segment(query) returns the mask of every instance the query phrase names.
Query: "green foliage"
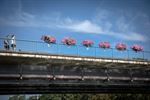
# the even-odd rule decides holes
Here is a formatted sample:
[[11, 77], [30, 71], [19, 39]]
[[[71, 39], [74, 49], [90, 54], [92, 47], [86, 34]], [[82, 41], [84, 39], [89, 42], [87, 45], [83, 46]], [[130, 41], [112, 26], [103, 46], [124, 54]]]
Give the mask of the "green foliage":
[[108, 95], [110, 94], [93, 94], [91, 98], [91, 100], [111, 100], [110, 96]]
[[40, 100], [61, 100], [62, 96], [61, 94], [44, 94], [40, 96], [39, 99]]
[[9, 96], [9, 100], [26, 100], [24, 95], [15, 95], [10, 97]]
[[150, 95], [144, 94], [41, 94], [43, 95], [38, 95], [34, 96], [33, 94], [33, 96], [29, 96], [29, 98], [25, 98], [25, 96], [23, 95], [16, 95], [9, 97], [9, 100], [150, 100]]
[[112, 99], [113, 100], [150, 100], [150, 95], [146, 94], [113, 94], [111, 95]]
[[38, 100], [38, 96], [31, 96], [27, 99], [30, 100]]

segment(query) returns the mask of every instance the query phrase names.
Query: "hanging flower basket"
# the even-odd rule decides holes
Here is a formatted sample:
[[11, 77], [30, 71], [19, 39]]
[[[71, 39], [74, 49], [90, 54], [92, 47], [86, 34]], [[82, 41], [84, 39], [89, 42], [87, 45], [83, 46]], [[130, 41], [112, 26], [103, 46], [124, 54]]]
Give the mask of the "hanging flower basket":
[[80, 43], [83, 45], [87, 47], [90, 47], [95, 43], [91, 40], [84, 40]]
[[116, 49], [121, 51], [126, 50], [126, 45], [122, 43], [118, 43], [116, 46]]
[[143, 47], [139, 45], [135, 44], [132, 46], [131, 45], [131, 49], [136, 52], [144, 50], [143, 49]]
[[61, 42], [66, 45], [70, 46], [71, 45], [75, 45], [76, 44], [76, 40], [70, 37], [67, 37], [63, 38]]
[[100, 48], [105, 48], [103, 49], [110, 48], [110, 43], [108, 42], [100, 42], [99, 45]]
[[47, 35], [43, 35], [41, 39], [42, 40], [47, 43], [49, 44], [52, 43], [56, 43], [56, 41], [55, 37], [49, 36]]

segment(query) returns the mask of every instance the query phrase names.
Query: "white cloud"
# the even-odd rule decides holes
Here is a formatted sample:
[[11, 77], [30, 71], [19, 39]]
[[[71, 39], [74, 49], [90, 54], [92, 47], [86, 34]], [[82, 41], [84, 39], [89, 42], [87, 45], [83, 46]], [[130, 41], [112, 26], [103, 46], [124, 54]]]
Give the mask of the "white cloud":
[[[24, 12], [21, 13], [10, 18], [4, 18], [0, 17], [0, 25], [12, 26], [19, 27], [42, 27], [53, 28], [51, 27], [57, 28], [61, 28], [70, 30], [74, 32], [88, 33], [95, 34], [93, 33], [98, 34], [107, 35], [126, 40], [135, 41], [146, 41], [147, 39], [147, 38], [140, 34], [136, 32], [127, 32], [126, 33], [125, 28], [127, 31], [128, 27], [126, 29], [126, 24], [122, 23], [118, 29], [124, 29], [120, 32], [117, 32], [111, 31], [112, 23], [108, 22], [107, 22], [102, 26], [103, 25], [99, 25], [89, 20], [77, 21], [79, 20], [73, 20], [70, 18], [62, 19], [58, 17], [53, 18], [49, 17], [51, 18], [41, 19], [43, 18], [39, 19], [38, 20], [37, 16]], [[58, 19], [55, 19], [56, 18]]]
[[[61, 13], [57, 13], [46, 15], [34, 15], [27, 12], [24, 12], [22, 9], [21, 0], [18, 4], [18, 9], [14, 15], [5, 17], [0, 17], [0, 25], [5, 26], [25, 27], [35, 27], [58, 28], [60, 29], [61, 28], [70, 30], [74, 32], [89, 33], [94, 34], [99, 34], [112, 36], [112, 37], [126, 40], [135, 41], [145, 41], [149, 38], [144, 37], [144, 36], [137, 32], [132, 31], [132, 27], [134, 26], [131, 26], [132, 22], [138, 17], [134, 17], [129, 21], [126, 20], [125, 17], [121, 16], [117, 17], [116, 20], [117, 21], [111, 20], [110, 20], [113, 15], [112, 12], [105, 10], [101, 10], [101, 12], [97, 13], [97, 15], [90, 20], [84, 19], [86, 20], [74, 20], [68, 17], [66, 18], [62, 18], [60, 14]], [[118, 31], [111, 30], [115, 27], [117, 30]]]
[[14, 13], [12, 13], [12, 16], [0, 16], [0, 26], [7, 26], [22, 27], [46, 27], [48, 28], [56, 26], [57, 25], [55, 25], [58, 20], [59, 20], [59, 16], [61, 16], [57, 13], [51, 13], [51, 14], [46, 16], [40, 15], [35, 15], [28, 12], [25, 12], [22, 8], [22, 4], [21, 0], [20, 0], [17, 2], [17, 6], [16, 7], [18, 8], [12, 8], [14, 9]]
[[57, 26], [60, 28], [68, 29], [75, 32], [89, 33], [94, 34], [92, 33], [98, 34], [107, 35], [111, 36], [115, 38], [124, 39], [122, 40], [137, 41], [147, 41], [148, 39], [148, 37], [145, 37], [143, 33], [136, 32], [136, 26], [134, 22], [138, 22], [137, 21], [140, 17], [141, 19], [140, 14], [141, 16], [140, 12], [136, 13], [133, 14], [133, 13], [121, 11], [115, 12], [115, 13], [110, 10], [108, 10], [98, 9], [96, 13], [92, 19], [90, 20], [84, 19], [86, 20], [75, 20], [67, 17], [66, 19], [61, 19], [64, 20], [61, 24]]
[[143, 41], [143, 42], [147, 40], [147, 38], [142, 35], [138, 33], [133, 32], [127, 33], [118, 33], [110, 32], [112, 36], [122, 39], [132, 41]]
[[75, 31], [76, 32], [92, 33], [103, 33], [103, 32], [102, 28], [95, 24], [90, 22], [89, 20], [79, 21], [81, 22], [77, 21], [78, 22], [74, 21], [70, 20], [72, 19], [67, 19], [68, 22], [64, 23], [60, 25], [58, 25], [59, 28], [63, 28]]
[[[110, 29], [112, 25], [112, 24], [108, 22], [109, 23], [104, 24], [107, 26], [104, 28], [97, 24], [93, 23], [89, 20], [77, 21], [75, 21], [69, 18], [68, 18], [64, 20], [65, 21], [56, 27], [61, 28], [68, 29], [75, 32], [91, 33], [106, 35], [112, 36], [116, 38], [127, 40], [134, 41], [146, 41], [147, 39], [147, 38], [140, 34], [135, 32], [125, 32], [127, 31], [120, 32], [116, 32], [110, 31]], [[126, 25], [126, 24], [122, 26], [120, 27], [125, 27]]]
[[39, 16], [34, 15], [26, 12], [20, 12], [22, 13], [18, 13], [10, 17], [10, 16], [3, 18], [5, 17], [0, 17], [0, 26], [7, 26], [22, 27], [46, 27], [48, 28], [56, 26], [55, 24], [58, 24], [56, 23], [57, 21], [57, 17], [56, 17], [52, 19], [51, 17], [47, 18]]

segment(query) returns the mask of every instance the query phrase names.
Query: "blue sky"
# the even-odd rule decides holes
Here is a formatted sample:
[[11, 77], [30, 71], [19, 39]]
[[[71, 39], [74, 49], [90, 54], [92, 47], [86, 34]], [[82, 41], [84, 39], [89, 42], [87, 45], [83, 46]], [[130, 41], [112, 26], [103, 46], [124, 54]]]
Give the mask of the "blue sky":
[[[17, 39], [33, 40], [40, 41], [41, 35], [46, 34], [52, 35], [57, 38], [57, 42], [60, 42], [61, 39], [66, 36], [70, 36], [76, 39], [78, 44], [85, 39], [90, 39], [94, 41], [96, 46], [100, 41], [110, 41], [113, 48], [117, 42], [123, 42], [130, 46], [133, 44], [140, 44], [144, 46], [144, 50], [150, 51], [150, 21], [150, 0], [0, 0], [0, 37], [5, 37], [9, 33], [14, 33]], [[25, 45], [27, 44], [22, 44]]]
[[117, 42], [123, 42], [130, 46], [133, 44], [139, 44], [144, 46], [144, 50], [149, 51], [150, 49], [150, 19], [150, 0], [0, 0], [0, 37], [4, 37], [9, 33], [14, 33], [17, 39], [35, 40], [40, 41], [40, 37], [44, 34], [48, 34], [53, 36], [57, 38], [57, 42], [60, 42], [61, 39], [66, 36], [70, 36], [76, 39], [78, 44], [85, 39], [90, 39], [94, 41], [96, 46], [100, 41], [110, 41], [112, 47], [114, 47]]

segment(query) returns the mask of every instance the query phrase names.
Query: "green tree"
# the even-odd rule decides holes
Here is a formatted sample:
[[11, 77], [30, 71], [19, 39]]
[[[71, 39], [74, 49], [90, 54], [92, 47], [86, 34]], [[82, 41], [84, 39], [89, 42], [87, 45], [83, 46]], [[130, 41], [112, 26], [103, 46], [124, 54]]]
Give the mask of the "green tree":
[[40, 96], [39, 99], [40, 100], [62, 100], [62, 98], [61, 94], [44, 94]]
[[37, 96], [31, 96], [27, 99], [30, 100], [39, 100], [39, 97]]
[[28, 97], [30, 98], [26, 99], [24, 95], [16, 95], [9, 97], [9, 100], [146, 100], [150, 100], [150, 95], [146, 94], [86, 94], [82, 93], [84, 94], [44, 94], [40, 95], [36, 96], [38, 95], [34, 96], [35, 95]]
[[108, 94], [94, 94], [91, 96], [91, 100], [111, 100], [111, 96]]
[[26, 100], [25, 95], [15, 95], [10, 97], [9, 96], [9, 100]]

